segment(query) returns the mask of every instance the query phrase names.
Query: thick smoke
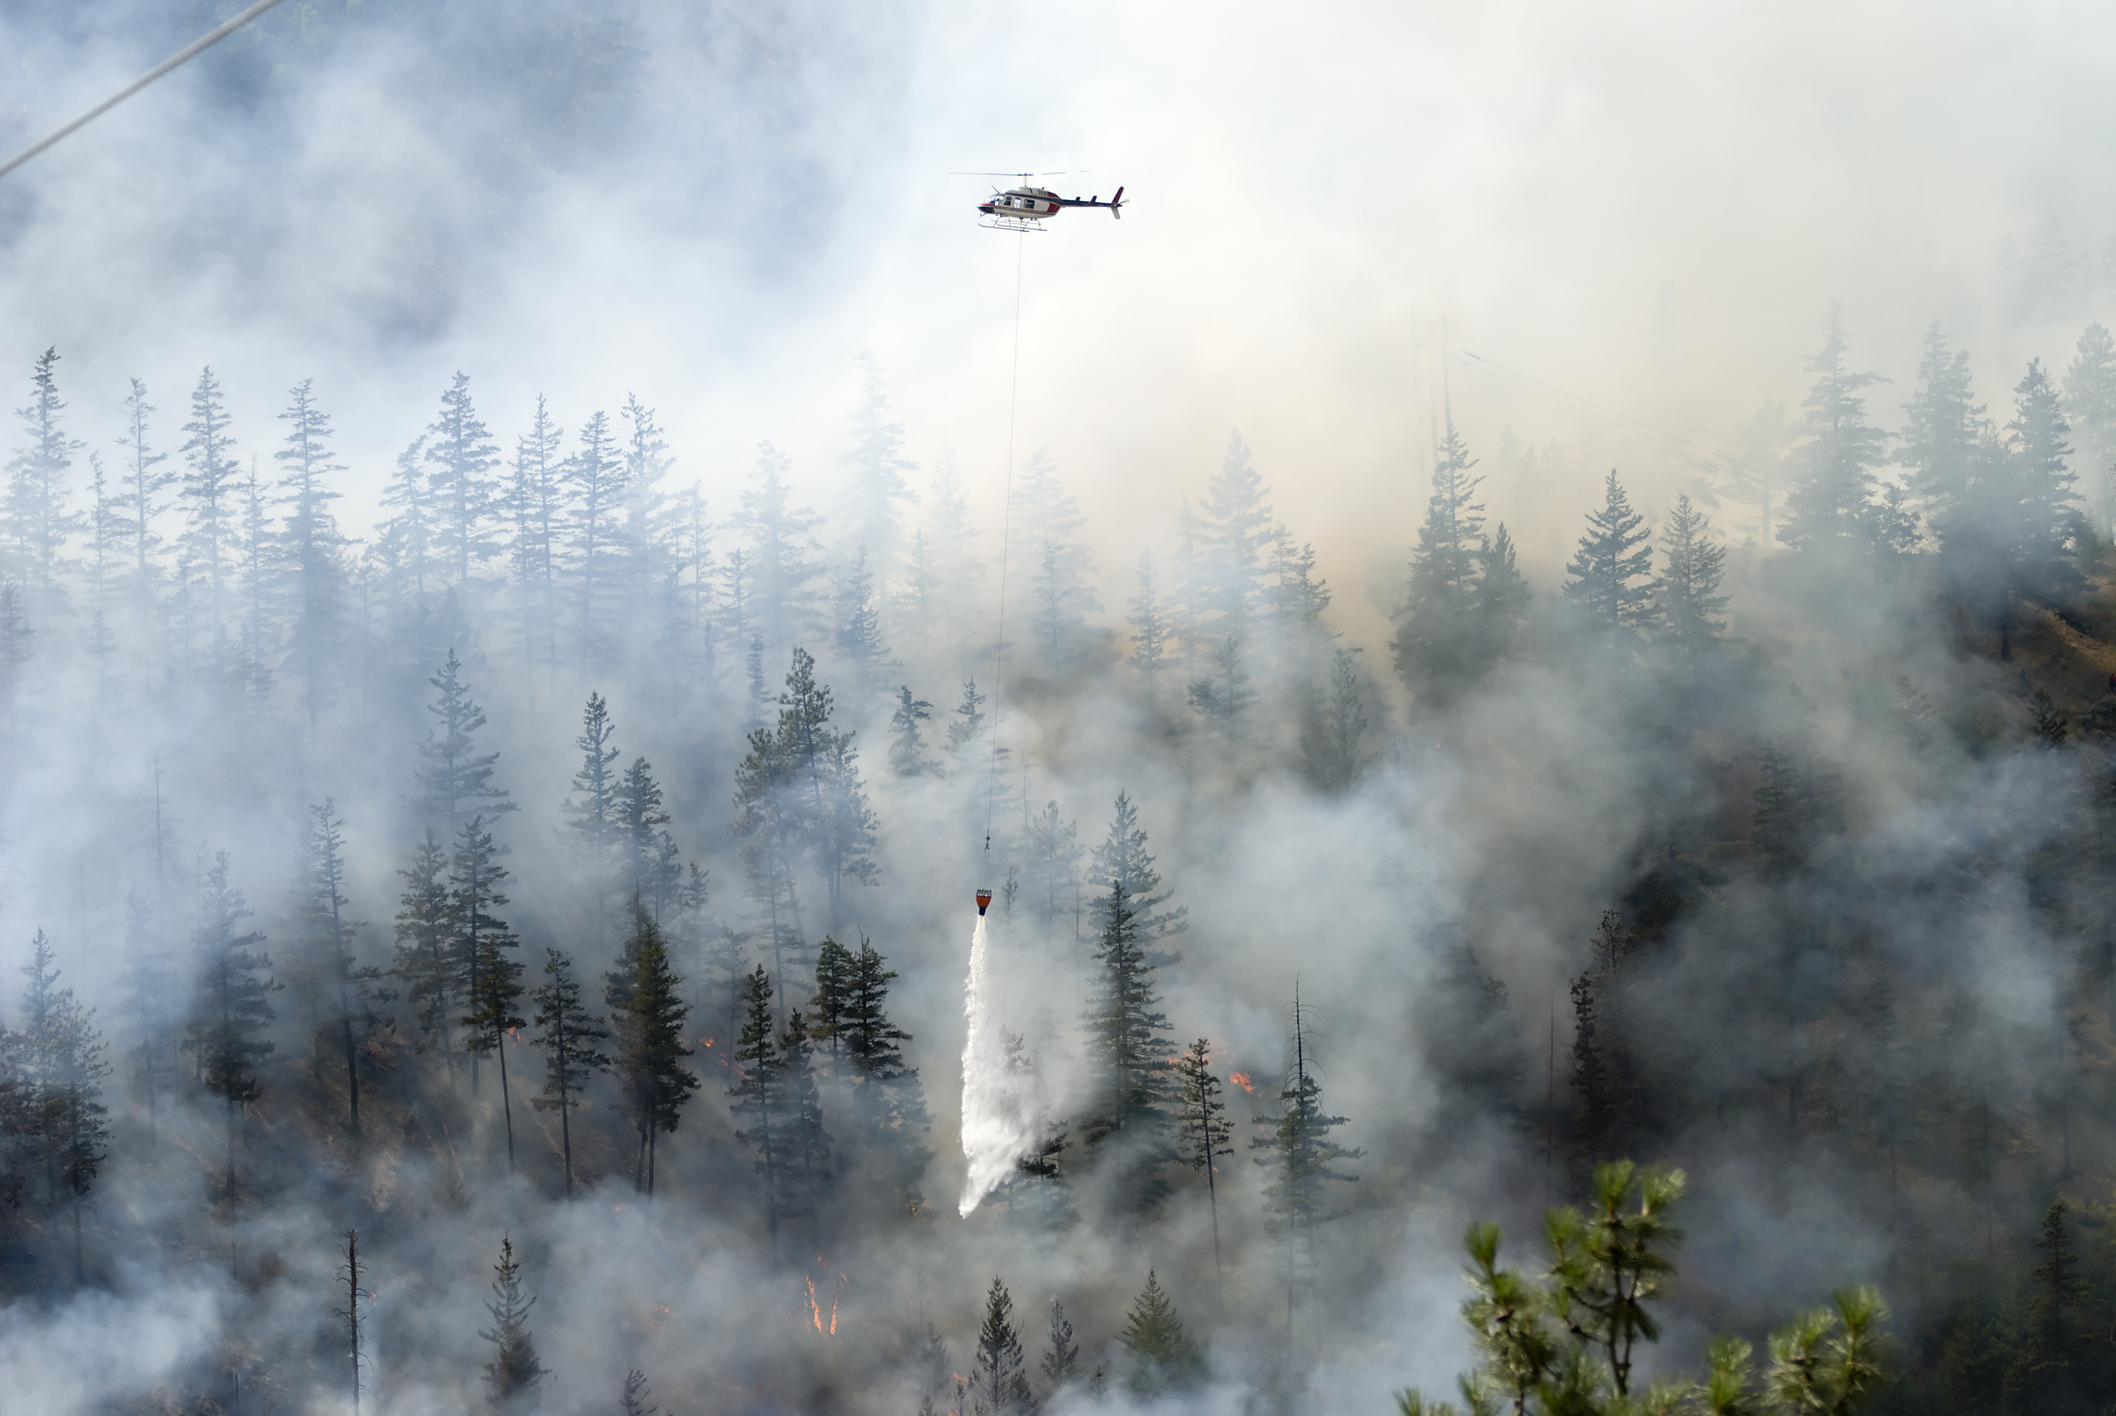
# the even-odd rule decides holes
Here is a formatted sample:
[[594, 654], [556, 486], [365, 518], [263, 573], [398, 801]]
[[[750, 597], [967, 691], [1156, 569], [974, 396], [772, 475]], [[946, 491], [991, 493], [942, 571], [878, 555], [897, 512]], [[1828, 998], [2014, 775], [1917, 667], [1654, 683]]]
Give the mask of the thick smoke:
[[[2000, 438], [2030, 357], [2062, 381], [2088, 322], [2111, 317], [2107, 209], [2077, 175], [2105, 171], [2100, 14], [1930, 18], [1901, 6], [1778, 7], [1677, 31], [1659, 7], [897, 7], [293, 4], [0, 183], [0, 367], [14, 407], [34, 407], [33, 360], [54, 347], [69, 494], [39, 529], [10, 423], [0, 853], [0, 1023], [24, 1031], [36, 931], [107, 1045], [110, 1154], [79, 1204], [14, 1148], [0, 1233], [0, 1409], [346, 1410], [343, 1308], [364, 1311], [365, 1411], [479, 1410], [501, 1241], [523, 1260], [549, 1411], [605, 1411], [636, 1367], [666, 1412], [954, 1410], [993, 1275], [1011, 1290], [1035, 1390], [1054, 1298], [1078, 1334], [1080, 1382], [1052, 1403], [1198, 1409], [1381, 1411], [1406, 1383], [1441, 1392], [1473, 1358], [1454, 1318], [1463, 1223], [1501, 1218], [1511, 1260], [1532, 1266], [1539, 1216], [1604, 1152], [1682, 1163], [1694, 1185], [1661, 1366], [1690, 1371], [1709, 1331], [1760, 1332], [1852, 1280], [1887, 1286], [1914, 1391], [1936, 1404], [1943, 1332], [1999, 1331], [2052, 1197], [2102, 1219], [2112, 915], [2100, 883], [2112, 614], [2099, 587], [2022, 603], [2004, 661], [1982, 582], [1947, 569], [1931, 519], [1899, 559], [1795, 555], [1778, 541], [1812, 435], [1800, 422], [1835, 301], [1874, 425], [1904, 427], [1936, 320]], [[592, 1076], [575, 1111], [547, 1107], [535, 1003], [491, 1024], [496, 1055], [436, 1045], [403, 962], [441, 668], [452, 651], [483, 717], [504, 908], [530, 988], [563, 950], [597, 1015], [632, 931], [626, 896], [652, 875], [700, 1087], [655, 1141], [653, 1194], [619, 1079]], [[1203, 1037], [1235, 1134], [1213, 1173], [1096, 1131], [1114, 1109], [1092, 1033], [1109, 866], [1129, 848], [1161, 879], [1141, 933], [1169, 1057]], [[1612, 465], [1656, 536], [1688, 494], [1726, 551], [1727, 625], [1709, 652], [1583, 632], [1560, 587]], [[1506, 525], [1532, 596], [1510, 649], [1444, 681], [1395, 661], [1411, 557], [1451, 423], [1474, 457], [1484, 534]], [[460, 369], [511, 498], [542, 395], [571, 477], [597, 411], [627, 477], [601, 575], [570, 490], [549, 580], [512, 512], [443, 546], [442, 396]], [[217, 20], [209, 6], [0, 6], [0, 138], [27, 140]], [[751, 1080], [813, 997], [823, 938], [878, 953], [900, 1068], [809, 1040], [829, 1161], [768, 1199]], [[195, 1049], [202, 894], [223, 851], [276, 984], [259, 1094], [229, 1111]], [[796, 648], [811, 651], [874, 824], [842, 812], [826, 849], [748, 759], [778, 726]], [[106, 523], [140, 465], [124, 400], [143, 382], [155, 472], [192, 472], [201, 368], [226, 397], [231, 538], [217, 612], [195, 497], [165, 486], [130, 552]], [[607, 699], [618, 773], [644, 759], [682, 886], [651, 850], [605, 872], [583, 845], [582, 702]], [[1259, 1158], [1304, 1067], [1351, 1150], [1310, 1249], [1290, 1243]], [[326, 799], [345, 823], [342, 938], [371, 1006], [356, 1139], [302, 844]], [[328, 614], [305, 620], [283, 414], [302, 380], [334, 424], [321, 467], [343, 553]], [[1128, 201], [1021, 239], [975, 230], [976, 168], [1081, 168], [1050, 182]], [[1117, 1337], [1152, 1270], [1205, 1350], [1195, 1383], [1158, 1394]], [[2109, 529], [2108, 431], [2073, 418], [2079, 509]], [[962, 980], [961, 907], [995, 864], [999, 892]], [[351, 1300], [337, 1271], [351, 1229], [369, 1270]], [[1581, 1062], [1581, 983], [1608, 1049]]]

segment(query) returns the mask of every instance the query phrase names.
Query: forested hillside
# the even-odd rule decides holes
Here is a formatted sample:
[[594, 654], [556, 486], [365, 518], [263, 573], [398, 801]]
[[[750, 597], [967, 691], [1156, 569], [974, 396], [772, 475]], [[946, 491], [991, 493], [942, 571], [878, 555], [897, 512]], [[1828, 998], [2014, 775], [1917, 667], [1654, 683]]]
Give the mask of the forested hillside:
[[[1688, 1172], [1664, 1358], [1641, 1348], [1641, 1372], [1700, 1375], [1709, 1332], [1762, 1333], [1848, 1283], [1875, 1283], [1891, 1309], [1880, 1411], [2098, 1411], [2115, 1361], [2116, 1050], [2116, 604], [2106, 537], [2116, 502], [2116, 344], [2102, 327], [1988, 390], [1936, 326], [1911, 388], [1881, 386], [1834, 312], [1798, 380], [1806, 399], [1742, 458], [1688, 465], [1672, 505], [1636, 504], [1619, 465], [1578, 516], [1569, 565], [1520, 564], [1506, 523], [1553, 511], [1505, 504], [1443, 402], [1428, 487], [1375, 489], [1373, 523], [1418, 526], [1389, 595], [1390, 640], [1360, 643], [1298, 518], [1274, 511], [1274, 467], [1234, 435], [1172, 524], [1096, 524], [1043, 453], [1003, 475], [922, 453], [870, 359], [834, 467], [804, 468], [766, 444], [748, 469], [684, 466], [654, 399], [610, 389], [496, 409], [461, 372], [404, 424], [380, 503], [359, 506], [330, 388], [290, 368], [276, 422], [239, 421], [212, 367], [183, 389], [75, 384], [63, 350], [17, 352], [0, 609], [6, 955], [25, 960], [0, 1032], [0, 1345], [32, 1410], [126, 1411], [458, 1410], [984, 1412], [1163, 1401], [1222, 1409], [1373, 1410], [1466, 1366], [1455, 1238], [1472, 1218], [1531, 1234], [1544, 1206], [1588, 1199], [1596, 1163], [1626, 1158]], [[963, 993], [979, 887], [993, 892], [981, 1002], [1002, 1030], [989, 1092], [1020, 1148], [991, 1190], [965, 1189]]]

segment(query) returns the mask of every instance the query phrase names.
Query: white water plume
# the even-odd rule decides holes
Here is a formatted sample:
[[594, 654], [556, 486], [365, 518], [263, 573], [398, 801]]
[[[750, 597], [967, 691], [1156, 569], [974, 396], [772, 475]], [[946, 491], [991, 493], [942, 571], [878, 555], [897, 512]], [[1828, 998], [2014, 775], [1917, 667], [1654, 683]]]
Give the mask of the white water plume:
[[1007, 1178], [1033, 1141], [1036, 1119], [1023, 1099], [1022, 1090], [1008, 1066], [1003, 1030], [992, 1020], [988, 987], [986, 918], [980, 913], [972, 938], [966, 993], [967, 1034], [963, 1057], [963, 1089], [961, 1109], [961, 1146], [969, 1165], [958, 1213], [966, 1217]]

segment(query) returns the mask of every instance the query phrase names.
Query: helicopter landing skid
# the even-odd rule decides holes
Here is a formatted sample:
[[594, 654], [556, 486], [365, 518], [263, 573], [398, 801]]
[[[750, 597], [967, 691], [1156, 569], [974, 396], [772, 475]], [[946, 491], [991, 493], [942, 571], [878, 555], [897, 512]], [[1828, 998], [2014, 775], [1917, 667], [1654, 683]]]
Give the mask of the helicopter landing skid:
[[1018, 232], [1022, 233], [1041, 232], [1045, 230], [1040, 221], [1032, 218], [1016, 218], [996, 217], [991, 220], [978, 223], [982, 229]]

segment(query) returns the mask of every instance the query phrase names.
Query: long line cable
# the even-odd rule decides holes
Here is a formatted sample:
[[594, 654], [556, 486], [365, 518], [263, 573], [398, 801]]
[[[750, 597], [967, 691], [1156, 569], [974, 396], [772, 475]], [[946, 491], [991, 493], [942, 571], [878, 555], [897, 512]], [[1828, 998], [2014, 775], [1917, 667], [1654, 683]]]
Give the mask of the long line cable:
[[998, 731], [998, 706], [1005, 643], [1004, 632], [1008, 559], [1011, 527], [1011, 478], [1018, 404], [1019, 347], [1023, 260], [1027, 233], [1017, 234], [1017, 276], [1010, 381], [1009, 417], [1006, 453], [997, 638], [994, 647], [995, 664], [991, 691], [994, 696], [987, 821], [984, 849], [989, 854], [996, 805], [1000, 750]]
[[259, 0], [253, 5], [170, 57], [115, 94], [48, 134], [0, 165], [0, 178], [5, 175], [253, 20], [277, 4], [280, 0]]

